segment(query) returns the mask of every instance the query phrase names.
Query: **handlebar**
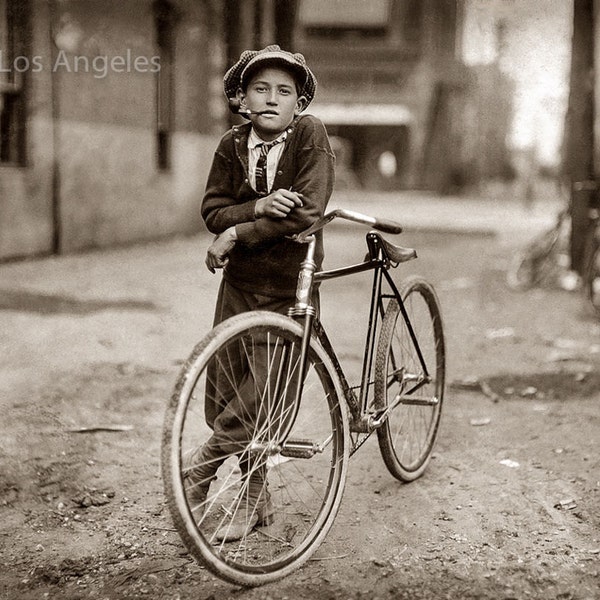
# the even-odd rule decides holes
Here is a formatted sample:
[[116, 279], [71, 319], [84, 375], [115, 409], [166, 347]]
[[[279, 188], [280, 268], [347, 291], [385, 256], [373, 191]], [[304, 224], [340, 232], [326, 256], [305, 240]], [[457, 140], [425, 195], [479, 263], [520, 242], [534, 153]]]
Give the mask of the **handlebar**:
[[402, 226], [398, 223], [392, 220], [376, 218], [353, 211], [342, 209], [336, 209], [327, 213], [307, 229], [293, 237], [295, 240], [302, 243], [306, 241], [308, 237], [321, 229], [335, 218], [340, 218], [366, 225], [385, 233], [398, 234], [402, 232]]

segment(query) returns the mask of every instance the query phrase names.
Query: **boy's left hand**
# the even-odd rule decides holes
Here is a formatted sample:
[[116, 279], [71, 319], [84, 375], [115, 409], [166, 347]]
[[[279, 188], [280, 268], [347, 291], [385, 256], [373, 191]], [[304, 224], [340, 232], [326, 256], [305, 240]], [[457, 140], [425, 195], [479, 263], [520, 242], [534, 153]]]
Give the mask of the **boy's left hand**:
[[230, 227], [221, 234], [215, 237], [210, 247], [208, 248], [205, 262], [207, 267], [211, 273], [215, 273], [215, 269], [223, 268], [227, 265], [229, 253], [235, 245], [237, 235], [234, 227]]
[[255, 218], [266, 217], [281, 219], [284, 218], [294, 209], [302, 206], [302, 194], [290, 190], [282, 189], [278, 189], [267, 196], [263, 198], [258, 199], [255, 206]]

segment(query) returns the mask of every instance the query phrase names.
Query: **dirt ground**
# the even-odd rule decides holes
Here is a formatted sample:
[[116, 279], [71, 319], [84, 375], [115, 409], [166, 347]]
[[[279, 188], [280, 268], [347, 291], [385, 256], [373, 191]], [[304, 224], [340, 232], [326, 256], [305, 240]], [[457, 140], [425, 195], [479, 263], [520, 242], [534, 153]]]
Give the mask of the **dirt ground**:
[[[443, 306], [448, 346], [448, 386], [440, 434], [431, 465], [423, 478], [405, 486], [387, 474], [374, 437], [352, 458], [345, 497], [337, 521], [324, 544], [306, 566], [283, 581], [257, 589], [242, 589], [219, 581], [190, 559], [172, 527], [162, 492], [159, 461], [162, 414], [182, 361], [209, 325], [218, 280], [202, 268], [203, 236], [98, 253], [0, 265], [0, 340], [3, 353], [0, 374], [0, 406], [3, 432], [0, 441], [0, 599], [164, 598], [168, 599], [405, 598], [457, 598], [575, 600], [600, 598], [600, 471], [599, 466], [600, 324], [583, 310], [580, 295], [553, 288], [519, 293], [506, 288], [503, 272], [518, 240], [492, 236], [407, 232], [401, 243], [417, 247], [420, 257], [397, 274], [419, 271], [435, 283]], [[358, 366], [366, 278], [323, 288], [323, 320], [349, 371]], [[327, 250], [330, 263], [362, 257], [360, 232], [355, 230], [350, 245], [347, 231], [331, 229]]]

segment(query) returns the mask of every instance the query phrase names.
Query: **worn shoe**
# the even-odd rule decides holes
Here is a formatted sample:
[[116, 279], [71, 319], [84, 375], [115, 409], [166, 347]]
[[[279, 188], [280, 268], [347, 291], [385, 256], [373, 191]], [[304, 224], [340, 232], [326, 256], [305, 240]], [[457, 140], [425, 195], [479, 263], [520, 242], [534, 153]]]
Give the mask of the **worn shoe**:
[[211, 482], [215, 479], [219, 461], [212, 460], [209, 452], [204, 448], [199, 448], [194, 452], [189, 454], [184, 458], [182, 471], [188, 503], [191, 509], [197, 514], [203, 514]]
[[231, 520], [222, 525], [216, 533], [216, 539], [220, 541], [229, 542], [239, 540], [245, 537], [257, 526], [264, 526], [272, 524], [274, 521], [275, 510], [269, 493], [265, 486], [261, 486], [258, 493], [250, 486], [247, 499], [242, 500], [238, 509]]
[[205, 510], [205, 506], [209, 489], [209, 485], [203, 485], [193, 482], [192, 478], [189, 475], [186, 479], [186, 492], [188, 503], [192, 511], [196, 514], [204, 514]]

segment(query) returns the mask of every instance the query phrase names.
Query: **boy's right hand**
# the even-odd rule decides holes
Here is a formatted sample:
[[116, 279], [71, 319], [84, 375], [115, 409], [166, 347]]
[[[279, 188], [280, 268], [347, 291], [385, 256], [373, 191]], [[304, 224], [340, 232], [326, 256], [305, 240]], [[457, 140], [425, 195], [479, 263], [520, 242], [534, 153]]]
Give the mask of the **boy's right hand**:
[[232, 250], [236, 243], [237, 237], [235, 226], [229, 228], [219, 235], [214, 238], [213, 242], [207, 251], [205, 263], [210, 272], [214, 274], [216, 269], [224, 268], [228, 262], [228, 253]]
[[294, 208], [302, 206], [302, 194], [290, 190], [282, 189], [278, 189], [267, 196], [257, 200], [255, 207], [255, 217], [285, 218]]

